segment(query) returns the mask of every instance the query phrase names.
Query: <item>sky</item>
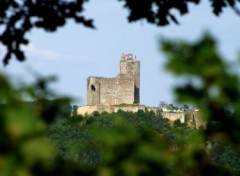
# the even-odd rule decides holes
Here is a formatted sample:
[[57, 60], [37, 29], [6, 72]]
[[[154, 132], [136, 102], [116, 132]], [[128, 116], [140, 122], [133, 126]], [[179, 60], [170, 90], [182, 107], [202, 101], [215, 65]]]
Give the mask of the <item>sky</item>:
[[[189, 41], [196, 41], [205, 31], [209, 31], [217, 39], [219, 46], [219, 51], [227, 58], [229, 62], [233, 62], [240, 48], [240, 36], [239, 32], [240, 24], [240, 16], [238, 16], [230, 9], [225, 9], [221, 16], [217, 17], [212, 14], [209, 3], [205, 1], [198, 6], [190, 5], [189, 8], [190, 13], [181, 17], [173, 11], [178, 17], [180, 25], [172, 24], [165, 27], [159, 27], [149, 24], [145, 21], [141, 21], [130, 23], [127, 20], [128, 10], [121, 7], [124, 5], [116, 0], [95, 1], [93, 0], [85, 4], [85, 16], [94, 19], [94, 24], [97, 29], [90, 29], [70, 21], [62, 28], [53, 33], [49, 33], [38, 29], [30, 32], [26, 35], [30, 40], [30, 44], [24, 48], [27, 57], [26, 61], [22, 63], [12, 59], [7, 67], [0, 65], [0, 70], [11, 75], [11, 79], [20, 82], [31, 83], [35, 78], [34, 73], [44, 76], [54, 75], [58, 78], [57, 82], [51, 83], [51, 88], [56, 93], [60, 95], [67, 95], [74, 98], [73, 104], [78, 105], [86, 105], [87, 77], [90, 76], [115, 77], [119, 72], [119, 64], [122, 53], [133, 53], [141, 63], [141, 70], [140, 103], [149, 106], [159, 106], [159, 101], [164, 101], [168, 103], [174, 103], [174, 95], [172, 91], [174, 85], [180, 84], [180, 81], [165, 70], [164, 65], [166, 58], [160, 51], [159, 41], [162, 37], [173, 39], [183, 39]], [[5, 50], [0, 45], [0, 52]]]

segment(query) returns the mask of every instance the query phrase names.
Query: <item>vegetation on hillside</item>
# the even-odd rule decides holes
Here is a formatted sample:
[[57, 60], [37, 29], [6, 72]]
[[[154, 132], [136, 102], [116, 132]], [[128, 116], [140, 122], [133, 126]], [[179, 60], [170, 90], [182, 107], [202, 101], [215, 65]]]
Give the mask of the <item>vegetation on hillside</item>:
[[210, 171], [220, 175], [221, 171], [225, 174], [237, 174], [240, 168], [239, 151], [232, 145], [224, 143], [216, 138], [208, 141], [204, 140], [202, 135], [204, 131], [203, 126], [198, 129], [189, 127], [187, 123], [182, 123], [178, 120], [171, 122], [167, 119], [162, 118], [161, 113], [156, 114], [152, 111], [146, 111], [140, 110], [136, 113], [130, 112], [119, 111], [115, 113], [109, 113], [105, 112], [101, 113], [96, 112], [92, 115], [87, 117], [81, 116], [73, 116], [67, 119], [58, 119], [48, 130], [47, 134], [54, 142], [57, 148], [58, 153], [56, 160], [60, 158], [63, 160], [71, 158], [75, 160], [83, 168], [88, 172], [94, 170], [94, 174], [105, 175], [140, 175], [144, 174], [151, 175], [185, 175], [193, 172], [199, 175], [203, 175]]
[[[174, 156], [174, 152], [183, 148], [183, 146], [188, 145], [191, 140], [187, 140], [195, 133], [199, 130], [188, 128], [186, 124], [182, 124], [177, 121], [176, 123], [170, 123], [168, 119], [161, 118], [161, 114], [156, 114], [152, 111], [146, 111], [140, 110], [136, 113], [130, 112], [125, 112], [120, 110], [116, 113], [110, 113], [105, 112], [101, 113], [95, 113], [91, 116], [86, 117], [80, 116], [74, 116], [68, 119], [61, 119], [56, 121], [48, 130], [48, 136], [55, 141], [55, 143], [59, 152], [57, 157], [64, 158], [72, 157], [79, 162], [82, 168], [93, 169], [98, 173], [104, 172], [108, 172], [112, 175], [118, 175], [120, 173], [128, 175], [129, 174], [137, 175], [144, 174], [159, 173], [163, 172], [167, 175], [171, 170], [168, 163], [174, 161], [168, 160], [171, 155]], [[156, 167], [155, 172], [150, 168]], [[138, 167], [141, 162], [142, 167]], [[113, 163], [115, 167], [111, 167]]]

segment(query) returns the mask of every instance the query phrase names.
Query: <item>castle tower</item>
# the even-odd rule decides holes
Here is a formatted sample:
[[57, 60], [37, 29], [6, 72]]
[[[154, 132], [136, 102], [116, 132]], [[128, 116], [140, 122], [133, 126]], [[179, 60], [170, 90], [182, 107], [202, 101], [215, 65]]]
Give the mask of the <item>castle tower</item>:
[[138, 104], [140, 103], [140, 61], [136, 61], [136, 55], [134, 59], [132, 54], [125, 54], [123, 53], [121, 58], [120, 67], [120, 74], [125, 74], [123, 75], [131, 76], [132, 74], [134, 81], [134, 102]]

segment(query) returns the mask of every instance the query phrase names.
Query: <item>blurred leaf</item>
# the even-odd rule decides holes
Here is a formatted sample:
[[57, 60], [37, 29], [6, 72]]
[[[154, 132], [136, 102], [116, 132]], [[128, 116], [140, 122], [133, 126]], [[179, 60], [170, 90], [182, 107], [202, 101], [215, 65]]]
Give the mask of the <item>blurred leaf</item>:
[[5, 114], [4, 113], [6, 123], [5, 127], [7, 132], [13, 140], [18, 140], [28, 136], [31, 136], [32, 134], [42, 132], [46, 127], [44, 123], [39, 119], [33, 110], [32, 108], [32, 110], [25, 105], [17, 107], [16, 106], [14, 112], [12, 108], [4, 110], [6, 111]]
[[24, 158], [24, 161], [27, 166], [28, 164], [28, 167], [31, 167], [35, 165], [36, 164], [42, 163], [46, 166], [50, 167], [51, 162], [55, 155], [55, 151], [53, 143], [50, 140], [43, 137], [41, 137], [37, 138], [31, 139], [25, 142], [21, 147], [21, 151]]

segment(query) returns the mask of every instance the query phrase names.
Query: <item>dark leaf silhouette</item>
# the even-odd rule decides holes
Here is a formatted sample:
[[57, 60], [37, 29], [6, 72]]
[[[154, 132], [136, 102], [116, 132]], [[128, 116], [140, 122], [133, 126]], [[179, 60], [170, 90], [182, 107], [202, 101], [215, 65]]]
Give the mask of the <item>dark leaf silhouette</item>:
[[[12, 56], [16, 56], [18, 61], [23, 61], [25, 58], [24, 52], [20, 48], [21, 45], [27, 45], [28, 39], [24, 38], [25, 34], [35, 28], [40, 28], [46, 30], [44, 31], [53, 32], [65, 25], [68, 19], [72, 19], [77, 23], [83, 24], [85, 27], [94, 28], [93, 19], [86, 19], [82, 13], [84, 9], [83, 6], [88, 0], [48, 0], [50, 1], [42, 0], [21, 0], [23, 1], [15, 0], [0, 0], [0, 24], [4, 31], [0, 35], [0, 42], [7, 47], [7, 52], [3, 59], [3, 63], [7, 65]], [[189, 13], [188, 5], [192, 3], [197, 5], [202, 1], [198, 0], [137, 0], [139, 1], [131, 0], [118, 0], [124, 2], [124, 8], [129, 9], [128, 21], [132, 22], [140, 20], [145, 20], [149, 23], [159, 26], [165, 26], [172, 22], [179, 25], [179, 21], [174, 14], [170, 13], [174, 8], [181, 16]], [[210, 0], [214, 15], [220, 15], [223, 9], [223, 8], [230, 7], [238, 13], [236, 14], [240, 14], [239, 9], [237, 9], [236, 4], [240, 2], [236, 0]], [[15, 46], [19, 46], [16, 49]]]

